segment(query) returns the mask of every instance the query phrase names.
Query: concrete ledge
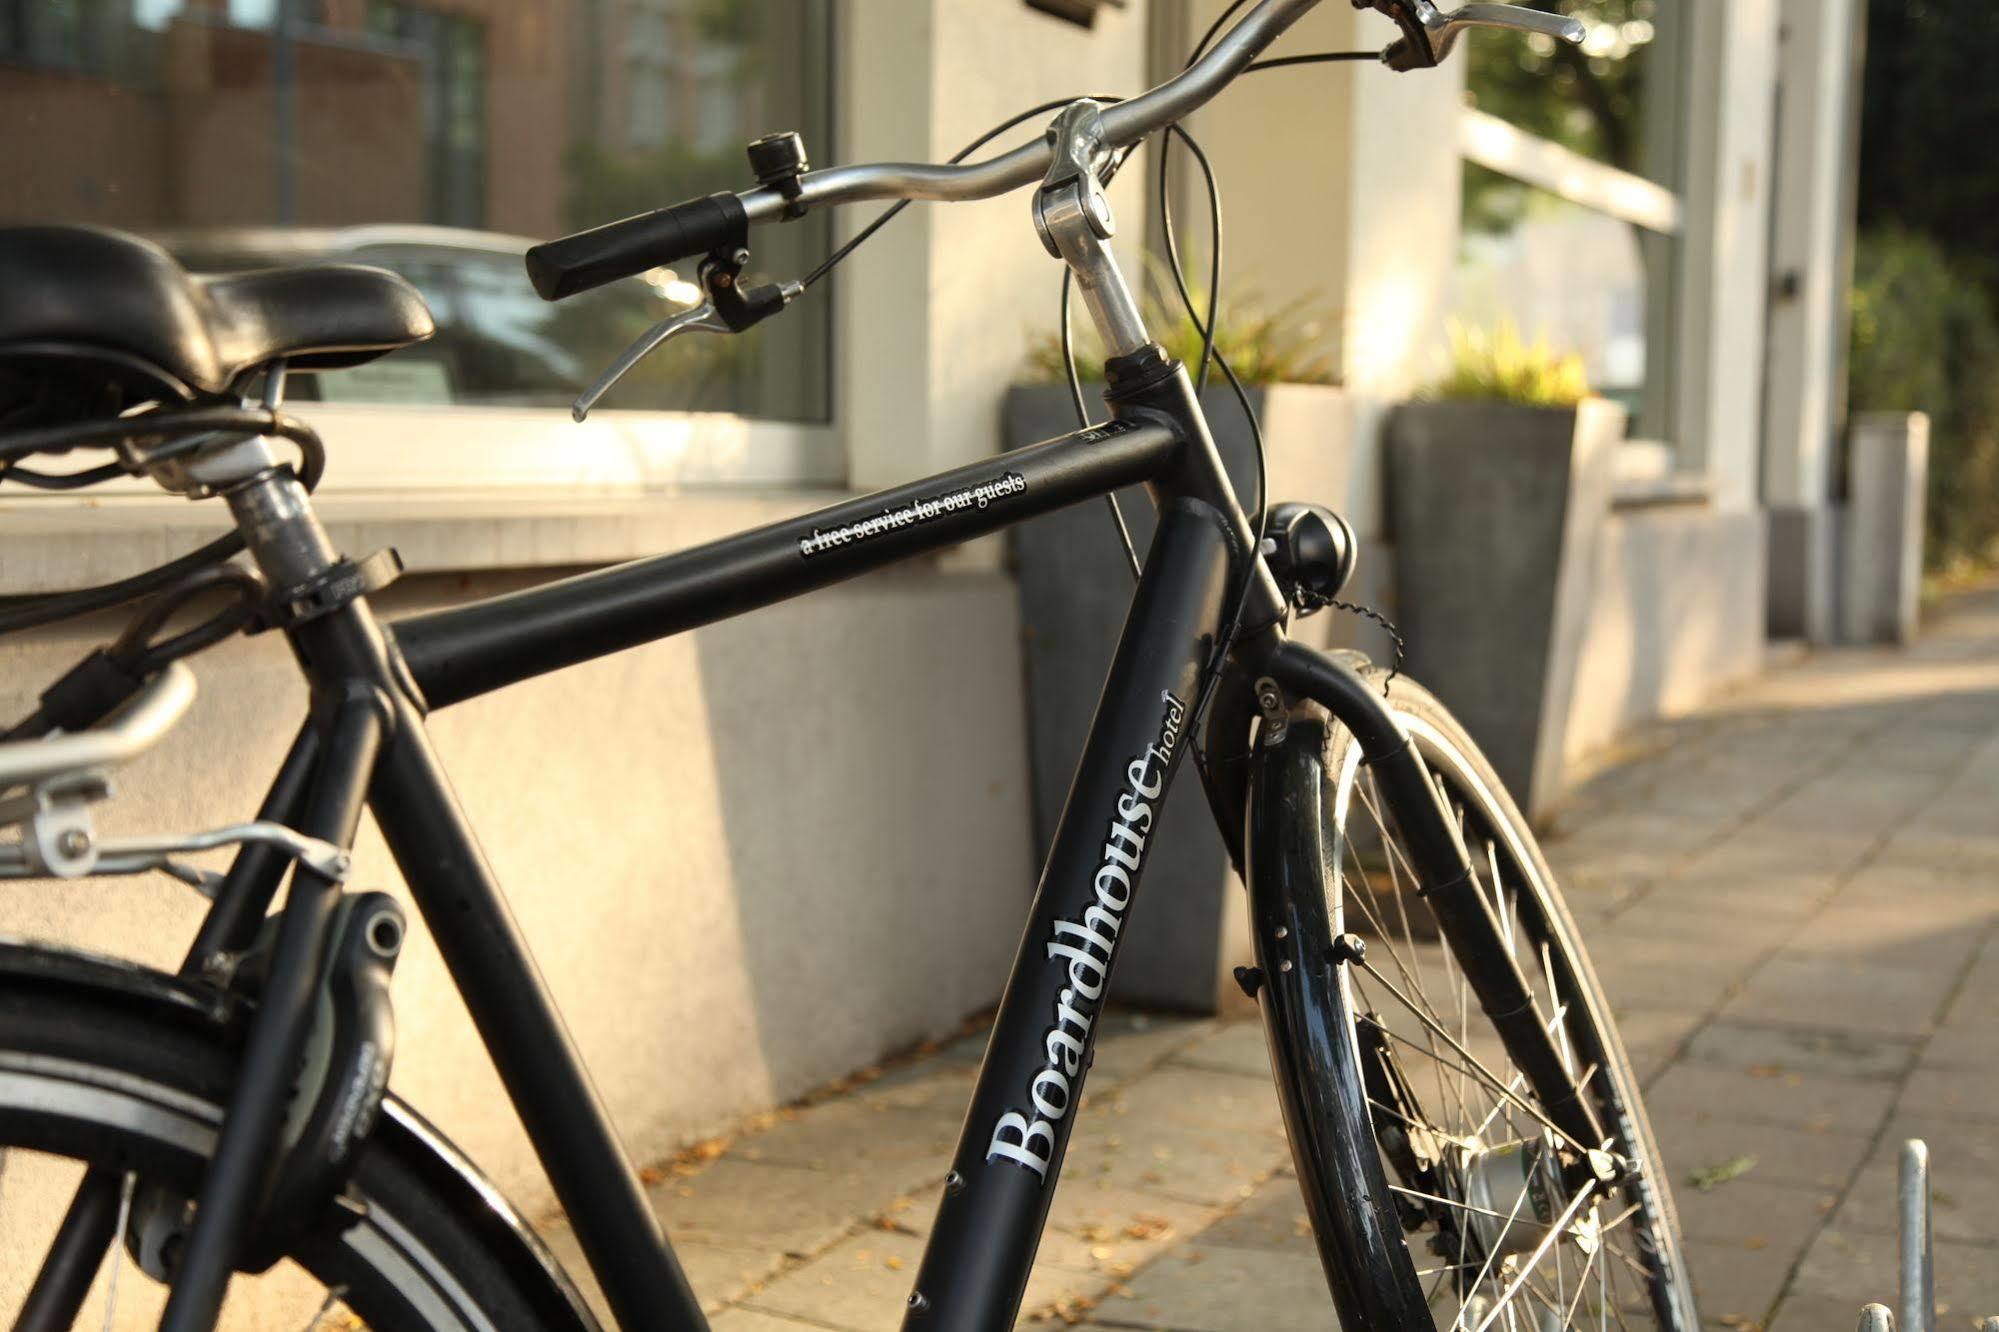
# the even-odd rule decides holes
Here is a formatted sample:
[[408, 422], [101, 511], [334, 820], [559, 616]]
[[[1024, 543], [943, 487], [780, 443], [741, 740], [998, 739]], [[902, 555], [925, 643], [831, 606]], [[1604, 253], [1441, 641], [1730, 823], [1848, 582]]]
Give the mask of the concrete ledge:
[[1671, 506], [1614, 512], [1604, 532], [1568, 724], [1566, 751], [1573, 759], [1603, 746], [1630, 725], [1691, 708], [1724, 686], [1753, 676], [1762, 669], [1766, 626], [1765, 521], [1761, 511], [1721, 511], [1705, 506]]
[[1838, 559], [1839, 512], [1831, 506], [1814, 507], [1772, 507], [1768, 511], [1768, 630], [1772, 638], [1801, 639], [1810, 643], [1826, 643], [1833, 640]]
[[[337, 494], [315, 498], [315, 508], [341, 548], [362, 553], [393, 544], [412, 572], [457, 572], [482, 569], [539, 568], [608, 563], [672, 550], [791, 516], [848, 497], [846, 490], [704, 489], [639, 497], [563, 494], [529, 498], [502, 492], [443, 495]], [[82, 499], [36, 497], [0, 501], [0, 596], [44, 593], [106, 582], [159, 564], [225, 531], [228, 517], [218, 501], [196, 503], [153, 495]]]

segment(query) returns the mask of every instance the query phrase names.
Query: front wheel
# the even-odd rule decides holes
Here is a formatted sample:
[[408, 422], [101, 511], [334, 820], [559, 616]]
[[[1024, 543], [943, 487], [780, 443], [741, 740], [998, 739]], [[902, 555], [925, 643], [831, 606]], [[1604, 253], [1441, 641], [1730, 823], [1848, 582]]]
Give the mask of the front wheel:
[[[1253, 765], [1247, 845], [1261, 1000], [1301, 1186], [1343, 1328], [1361, 1329], [1695, 1329], [1699, 1326], [1667, 1180], [1607, 1003], [1528, 826], [1471, 740], [1432, 695], [1399, 677], [1390, 704], [1457, 820], [1479, 884], [1515, 963], [1530, 981], [1571, 1080], [1593, 1103], [1610, 1139], [1605, 1145], [1564, 1142], [1463, 979], [1488, 959], [1457, 957], [1419, 893], [1404, 837], [1353, 736], [1312, 707], [1299, 711], [1280, 741], [1262, 746]], [[1593, 1171], [1583, 1147], [1604, 1147], [1621, 1162], [1616, 1172]]]

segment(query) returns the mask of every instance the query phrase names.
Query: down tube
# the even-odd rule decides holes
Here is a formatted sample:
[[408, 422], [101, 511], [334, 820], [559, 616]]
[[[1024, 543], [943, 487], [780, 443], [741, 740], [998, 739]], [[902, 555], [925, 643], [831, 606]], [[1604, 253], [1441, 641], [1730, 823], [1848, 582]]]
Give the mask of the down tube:
[[1073, 1124], [1114, 962], [1169, 784], [1191, 736], [1193, 697], [1219, 631], [1233, 546], [1220, 514], [1205, 504], [1183, 498], [1167, 506], [1143, 571], [1014, 963], [904, 1324], [911, 1331], [1009, 1329], [1015, 1321]]

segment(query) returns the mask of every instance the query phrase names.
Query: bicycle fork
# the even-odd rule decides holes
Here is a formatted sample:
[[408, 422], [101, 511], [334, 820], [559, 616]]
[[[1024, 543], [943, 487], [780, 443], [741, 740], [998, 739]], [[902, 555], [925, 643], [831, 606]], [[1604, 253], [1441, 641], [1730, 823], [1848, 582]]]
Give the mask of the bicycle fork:
[[1274, 650], [1265, 665], [1270, 678], [1285, 689], [1324, 707], [1352, 732], [1407, 840], [1422, 896], [1434, 913], [1473, 994], [1499, 1034], [1513, 1065], [1523, 1074], [1552, 1127], [1578, 1149], [1578, 1167], [1601, 1177], [1613, 1170], [1604, 1148], [1608, 1140], [1596, 1111], [1566, 1067], [1532, 989], [1483, 893], [1457, 824], [1418, 753], [1376, 690], [1356, 673], [1310, 649], [1287, 640]]

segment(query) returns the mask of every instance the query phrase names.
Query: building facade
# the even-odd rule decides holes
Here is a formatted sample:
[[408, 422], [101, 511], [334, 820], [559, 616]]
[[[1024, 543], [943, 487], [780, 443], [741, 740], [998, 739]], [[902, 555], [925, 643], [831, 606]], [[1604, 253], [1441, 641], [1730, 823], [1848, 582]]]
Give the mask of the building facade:
[[[1031, 231], [1026, 197], [908, 209], [795, 308], [745, 340], [677, 341], [581, 426], [566, 403], [631, 336], [682, 302], [691, 274], [660, 271], [573, 307], [536, 302], [518, 268], [527, 241], [749, 180], [740, 145], [769, 130], [801, 129], [814, 162], [945, 159], [1021, 107], [1080, 94], [1127, 94], [1178, 68], [1221, 0], [1034, 7], [1021, 0], [95, 0], [63, 6], [0, 0], [0, 122], [11, 129], [0, 220], [95, 222], [148, 232], [196, 268], [336, 257], [397, 267], [427, 292], [442, 328], [434, 343], [305, 389], [331, 455], [323, 511], [355, 554], [394, 543], [413, 572], [384, 599], [394, 612], [679, 546], [990, 454], [1031, 337], [1054, 327], [1059, 272]], [[1590, 27], [1576, 56], [1484, 35], [1450, 68], [1406, 76], [1368, 65], [1310, 65], [1255, 75], [1191, 122], [1224, 187], [1226, 291], [1302, 297], [1332, 311], [1340, 403], [1331, 502], [1357, 523], [1375, 597], [1391, 587], [1379, 444], [1383, 416], [1436, 373], [1447, 319], [1516, 322], [1586, 352], [1592, 379], [1633, 413], [1565, 742], [1576, 753], [1758, 670], [1768, 638], [1825, 634], [1835, 574], [1842, 324], [1856, 0], [1564, 0]], [[1035, 877], [1018, 601], [1001, 543], [989, 542], [473, 703], [437, 718], [441, 747], [613, 1111], [642, 1158], [949, 1028], [996, 996]], [[198, 712], [126, 785], [105, 821], [124, 830], [219, 825], [253, 807], [302, 709], [281, 646], [257, 639], [202, 657]], [[0, 490], [0, 596], [102, 582], [196, 544], [217, 515], [130, 485], [87, 502]], [[403, 1090], [532, 1205], [547, 1195], [434, 955], [419, 939], [398, 974]], [[0, 925], [173, 966], [200, 904], [174, 884], [58, 885], [0, 903]], [[0, 646], [0, 702], [15, 710], [114, 625], [107, 620]], [[752, 268], [794, 277], [871, 219], [861, 208], [762, 234]], [[1144, 153], [1111, 186], [1126, 270], [1142, 271], [1160, 232]], [[1283, 53], [1380, 46], [1387, 22], [1329, 0], [1286, 37]], [[1205, 198], [1182, 176], [1171, 191], [1189, 246], [1203, 253]], [[360, 881], [393, 885], [394, 869], [370, 833]]]

